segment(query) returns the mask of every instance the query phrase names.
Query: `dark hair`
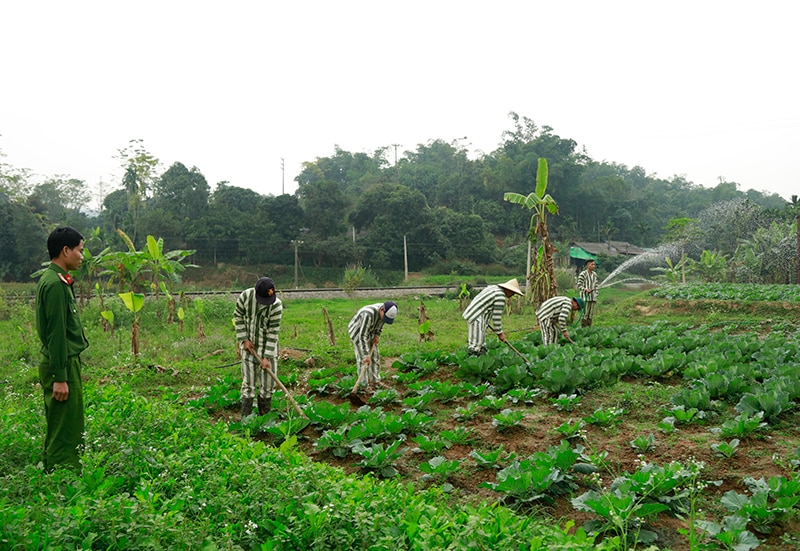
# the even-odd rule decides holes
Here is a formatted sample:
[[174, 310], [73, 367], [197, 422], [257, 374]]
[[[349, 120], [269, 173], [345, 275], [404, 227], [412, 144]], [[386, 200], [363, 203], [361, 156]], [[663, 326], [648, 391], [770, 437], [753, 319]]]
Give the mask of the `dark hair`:
[[47, 240], [47, 248], [51, 260], [58, 257], [64, 247], [73, 248], [77, 247], [84, 238], [78, 231], [70, 227], [58, 227], [51, 232]]

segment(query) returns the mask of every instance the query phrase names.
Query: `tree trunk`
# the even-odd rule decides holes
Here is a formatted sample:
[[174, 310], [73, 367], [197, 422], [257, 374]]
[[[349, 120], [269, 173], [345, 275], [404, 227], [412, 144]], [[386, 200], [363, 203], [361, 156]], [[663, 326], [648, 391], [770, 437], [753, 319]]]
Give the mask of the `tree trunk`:
[[331, 346], [335, 346], [335, 335], [333, 327], [332, 321], [326, 308], [323, 306], [322, 310], [324, 314], [327, 324], [328, 332], [328, 336]]
[[139, 322], [138, 317], [134, 322], [132, 328], [131, 339], [132, 351], [135, 358], [138, 358], [139, 352]]
[[542, 234], [542, 240], [544, 248], [545, 266], [548, 276], [549, 284], [548, 295], [548, 299], [557, 295], [558, 289], [554, 268], [554, 257], [555, 247], [550, 240], [549, 234], [549, 230], [545, 222], [543, 225]]
[[685, 265], [685, 253], [684, 246], [682, 243], [681, 248], [681, 274], [682, 284], [686, 284]]
[[530, 275], [528, 279], [531, 292], [530, 299], [534, 308], [538, 308], [543, 302], [557, 295], [558, 288], [555, 276], [553, 255], [555, 247], [550, 240], [549, 231], [544, 216], [540, 216], [539, 220], [535, 229], [535, 233], [537, 237], [541, 242], [542, 254], [542, 261], [540, 265], [538, 250], [535, 256], [537, 260], [532, 264]]

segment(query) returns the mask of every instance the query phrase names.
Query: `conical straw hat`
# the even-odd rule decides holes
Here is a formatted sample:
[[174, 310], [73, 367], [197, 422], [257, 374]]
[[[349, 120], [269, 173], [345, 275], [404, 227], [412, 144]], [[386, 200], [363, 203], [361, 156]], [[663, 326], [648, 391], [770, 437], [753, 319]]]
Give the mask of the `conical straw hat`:
[[511, 291], [516, 294], [521, 295], [525, 294], [521, 291], [516, 279], [514, 278], [505, 283], [498, 284], [498, 286], [504, 289]]

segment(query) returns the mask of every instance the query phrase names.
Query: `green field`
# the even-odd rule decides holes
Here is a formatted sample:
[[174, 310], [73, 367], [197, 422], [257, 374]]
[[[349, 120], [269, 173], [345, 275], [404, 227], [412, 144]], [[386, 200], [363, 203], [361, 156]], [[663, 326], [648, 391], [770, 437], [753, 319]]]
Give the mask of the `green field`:
[[[105, 297], [105, 307], [115, 312], [113, 333], [103, 326], [97, 298], [85, 305], [82, 314], [91, 346], [84, 355], [87, 402], [87, 445], [82, 476], [66, 471], [43, 475], [40, 458], [44, 419], [36, 371], [38, 357], [32, 303], [0, 296], [1, 458], [0, 549], [626, 549], [638, 545], [664, 549], [800, 549], [796, 534], [800, 435], [795, 401], [800, 397], [799, 302], [707, 297], [659, 298], [644, 290], [608, 288], [602, 291], [594, 328], [571, 328], [576, 345], [542, 347], [530, 307], [515, 301], [504, 319], [505, 331], [522, 357], [490, 336], [486, 358], [465, 358], [466, 330], [457, 300], [427, 297], [399, 298], [400, 316], [382, 335], [383, 379], [389, 384], [358, 410], [346, 399], [357, 373], [345, 326], [357, 308], [371, 300], [285, 300], [278, 374], [311, 420], [302, 420], [280, 395], [271, 414], [239, 422], [237, 368], [232, 321], [233, 298], [184, 301], [184, 323], [166, 324], [167, 300], [148, 300], [141, 312], [140, 357], [131, 355], [130, 332], [133, 316], [114, 295]], [[418, 308], [424, 303], [435, 339], [419, 341]], [[329, 335], [325, 311], [335, 332]]]

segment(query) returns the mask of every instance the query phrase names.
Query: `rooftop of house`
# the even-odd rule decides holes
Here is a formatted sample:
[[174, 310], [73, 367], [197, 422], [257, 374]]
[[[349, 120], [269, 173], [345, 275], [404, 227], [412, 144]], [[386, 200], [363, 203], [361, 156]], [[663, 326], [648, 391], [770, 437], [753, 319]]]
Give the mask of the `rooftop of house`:
[[572, 241], [571, 246], [580, 248], [593, 255], [603, 254], [611, 256], [622, 255], [639, 255], [645, 253], [645, 250], [635, 245], [626, 242], [618, 241], [610, 241], [602, 243], [590, 242], [584, 242]]

